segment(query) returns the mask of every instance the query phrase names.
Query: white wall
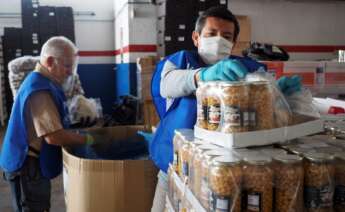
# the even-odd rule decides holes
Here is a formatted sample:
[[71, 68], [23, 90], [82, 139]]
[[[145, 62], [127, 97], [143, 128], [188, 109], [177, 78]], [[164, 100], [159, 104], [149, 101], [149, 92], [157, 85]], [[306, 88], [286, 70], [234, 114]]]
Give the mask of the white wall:
[[[75, 22], [75, 26], [76, 44], [81, 51], [101, 51], [114, 50], [114, 9], [113, 0], [61, 0], [40, 0], [40, 6], [71, 6], [75, 12], [94, 12], [96, 16], [82, 15], [78, 15], [74, 16]], [[0, 18], [0, 35], [3, 35], [3, 27], [21, 27], [21, 15], [20, 17], [21, 9], [21, 0], [0, 0], [0, 13], [6, 13], [10, 12], [19, 14], [16, 18]], [[81, 58], [81, 62], [86, 63], [114, 63], [114, 57], [103, 57], [103, 58], [88, 57], [86, 58]]]
[[[249, 15], [252, 23], [252, 41], [266, 42], [284, 45], [345, 45], [345, 2], [329, 1], [317, 2], [319, 1], [295, 1], [251, 0], [230, 0], [229, 7], [234, 14]], [[292, 54], [292, 59], [320, 59], [324, 57], [329, 58], [333, 56], [332, 54], [299, 54]]]
[[[252, 41], [269, 42], [284, 45], [345, 45], [345, 2], [327, 1], [322, 2], [318, 1], [312, 1], [264, 0], [229, 0], [229, 8], [236, 14], [247, 15], [251, 17], [252, 25]], [[75, 30], [77, 44], [80, 50], [85, 51], [99, 51], [114, 50], [122, 46], [131, 43], [140, 44], [147, 44], [151, 42], [151, 38], [155, 39], [156, 35], [152, 36], [153, 26], [156, 26], [151, 22], [146, 20], [151, 13], [142, 9], [144, 5], [138, 5], [139, 11], [143, 11], [144, 16], [130, 24], [128, 18], [131, 10], [127, 4], [128, 0], [40, 0], [40, 5], [63, 6], [72, 6], [75, 11], [86, 11], [95, 12], [96, 16], [75, 16]], [[21, 5], [20, 0], [0, 0], [0, 13], [21, 13]], [[0, 35], [3, 35], [3, 27], [21, 27], [21, 17], [19, 16], [12, 18], [0, 18]], [[331, 58], [333, 54], [304, 54], [296, 53], [291, 55], [293, 59], [310, 59]], [[116, 26], [123, 26], [123, 37], [120, 41], [120, 32]], [[94, 58], [83, 58], [84, 62], [93, 63]], [[107, 57], [107, 62], [114, 61], [112, 57]], [[138, 2], [148, 2], [148, 0], [135, 0]], [[155, 16], [154, 10], [151, 15]], [[115, 22], [114, 20], [115, 15], [117, 17]]]

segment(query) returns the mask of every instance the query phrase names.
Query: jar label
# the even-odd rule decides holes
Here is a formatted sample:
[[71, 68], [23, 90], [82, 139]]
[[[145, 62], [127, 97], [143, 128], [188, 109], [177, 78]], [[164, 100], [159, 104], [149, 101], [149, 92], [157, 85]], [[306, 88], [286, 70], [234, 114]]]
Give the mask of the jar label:
[[340, 205], [344, 206], [345, 204], [345, 186], [343, 185], [337, 185], [335, 188], [334, 201], [335, 205]]
[[250, 116], [249, 118], [250, 115], [248, 111], [244, 111], [243, 113], [242, 111], [242, 116], [243, 124], [241, 124], [245, 127], [246, 127], [250, 125]]
[[249, 126], [254, 127], [257, 125], [256, 121], [257, 123], [256, 116], [256, 112], [254, 111], [250, 111], [248, 112], [249, 120]]
[[208, 120], [208, 108], [207, 103], [206, 105], [202, 105], [202, 110], [203, 120], [206, 120], [204, 121]]
[[324, 185], [326, 186], [318, 187], [313, 187], [305, 186], [304, 190], [304, 194], [305, 204], [306, 208], [318, 208], [331, 207], [333, 202], [333, 190], [331, 185]]
[[197, 105], [197, 116], [198, 120], [204, 121], [207, 120], [207, 105], [205, 109], [205, 107], [201, 105]]
[[220, 122], [220, 115], [221, 117], [220, 110], [220, 106], [218, 105], [213, 105], [208, 107], [208, 115], [209, 123], [215, 124], [219, 124]]
[[257, 192], [252, 192], [247, 194], [247, 209], [251, 211], [261, 211], [261, 193]]
[[173, 159], [173, 166], [175, 167], [176, 166], [177, 168], [178, 162], [178, 153], [176, 152], [174, 152]]
[[225, 106], [224, 109], [224, 122], [229, 124], [229, 126], [236, 127], [240, 127], [241, 125], [241, 112], [239, 108], [235, 106]]
[[206, 178], [202, 178], [201, 183], [201, 191], [200, 189], [201, 195], [200, 193], [201, 199], [206, 200], [210, 199], [209, 198], [210, 192], [210, 190], [208, 186], [207, 180]]
[[212, 192], [212, 194], [210, 196], [210, 208], [212, 212], [215, 211], [219, 212], [217, 211], [223, 212], [221, 211], [228, 212], [231, 207], [231, 202], [232, 204], [231, 198], [227, 196], [221, 196], [216, 194]]
[[182, 175], [187, 176], [188, 176], [188, 172], [189, 168], [188, 162], [185, 162], [185, 160], [182, 164]]

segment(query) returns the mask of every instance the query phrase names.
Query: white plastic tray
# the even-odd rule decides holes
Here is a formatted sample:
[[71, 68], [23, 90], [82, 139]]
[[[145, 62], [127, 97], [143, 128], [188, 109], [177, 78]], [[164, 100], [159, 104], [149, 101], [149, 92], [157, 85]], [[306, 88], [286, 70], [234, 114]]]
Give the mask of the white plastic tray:
[[255, 131], [239, 133], [227, 134], [225, 133], [206, 130], [195, 126], [194, 131], [194, 135], [198, 138], [209, 142], [215, 144], [228, 148], [240, 148], [252, 146], [261, 146], [273, 144], [278, 143], [282, 143], [286, 141], [305, 136], [317, 133], [324, 131], [324, 125], [322, 119], [317, 119], [290, 126], [278, 128], [267, 130]]

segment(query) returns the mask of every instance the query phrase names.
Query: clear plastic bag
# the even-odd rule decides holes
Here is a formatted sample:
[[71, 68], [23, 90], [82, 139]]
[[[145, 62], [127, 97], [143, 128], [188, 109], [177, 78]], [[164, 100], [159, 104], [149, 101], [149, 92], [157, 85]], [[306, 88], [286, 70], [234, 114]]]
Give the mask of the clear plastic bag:
[[289, 104], [285, 98], [285, 97], [278, 87], [273, 76], [269, 73], [261, 71], [256, 72], [248, 74], [245, 79], [245, 81], [249, 82], [264, 81], [269, 82], [270, 90], [272, 97], [272, 101], [273, 115], [275, 123], [275, 127], [279, 127], [288, 126], [290, 122], [291, 124], [292, 118], [292, 112]]
[[82, 95], [77, 95], [70, 99], [67, 103], [71, 124], [72, 124], [80, 122], [81, 118], [85, 118], [89, 116], [90, 120], [95, 120], [102, 117], [102, 107], [100, 101], [100, 99], [96, 98], [87, 98]]
[[320, 114], [318, 110], [314, 104], [313, 103], [313, 97], [309, 89], [303, 87], [301, 91], [300, 92], [296, 92], [286, 98], [292, 112], [304, 115], [320, 118]]

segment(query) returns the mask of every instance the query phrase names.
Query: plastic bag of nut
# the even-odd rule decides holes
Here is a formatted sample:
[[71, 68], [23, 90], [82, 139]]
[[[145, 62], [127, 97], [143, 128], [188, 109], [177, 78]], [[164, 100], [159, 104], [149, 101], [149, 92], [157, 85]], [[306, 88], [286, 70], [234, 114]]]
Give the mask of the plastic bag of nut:
[[303, 206], [304, 172], [302, 158], [296, 155], [279, 154], [281, 155], [275, 155], [273, 159], [274, 182], [275, 191], [274, 206], [276, 212], [298, 212], [303, 211], [304, 206]]
[[305, 185], [304, 190], [304, 202], [305, 208], [307, 212], [329, 212], [333, 211], [334, 180], [335, 169], [334, 158], [332, 155], [321, 153], [310, 153], [304, 155], [305, 160], [304, 163], [305, 178], [304, 181]]
[[335, 184], [334, 203], [334, 208], [335, 212], [341, 212], [345, 211], [345, 153], [343, 152], [344, 153], [339, 153], [335, 154], [336, 163], [335, 168]]
[[258, 212], [256, 211], [265, 212], [272, 212], [273, 206], [273, 173], [271, 165], [272, 159], [269, 157], [262, 155], [256, 155], [258, 156], [246, 157], [244, 158], [243, 175], [243, 191], [244, 211], [249, 212]]
[[219, 212], [227, 211], [232, 212], [241, 212], [241, 203], [242, 177], [243, 173], [242, 172], [241, 160], [233, 155], [229, 154], [214, 158], [209, 169], [209, 185], [211, 190], [210, 201], [210, 211]]

